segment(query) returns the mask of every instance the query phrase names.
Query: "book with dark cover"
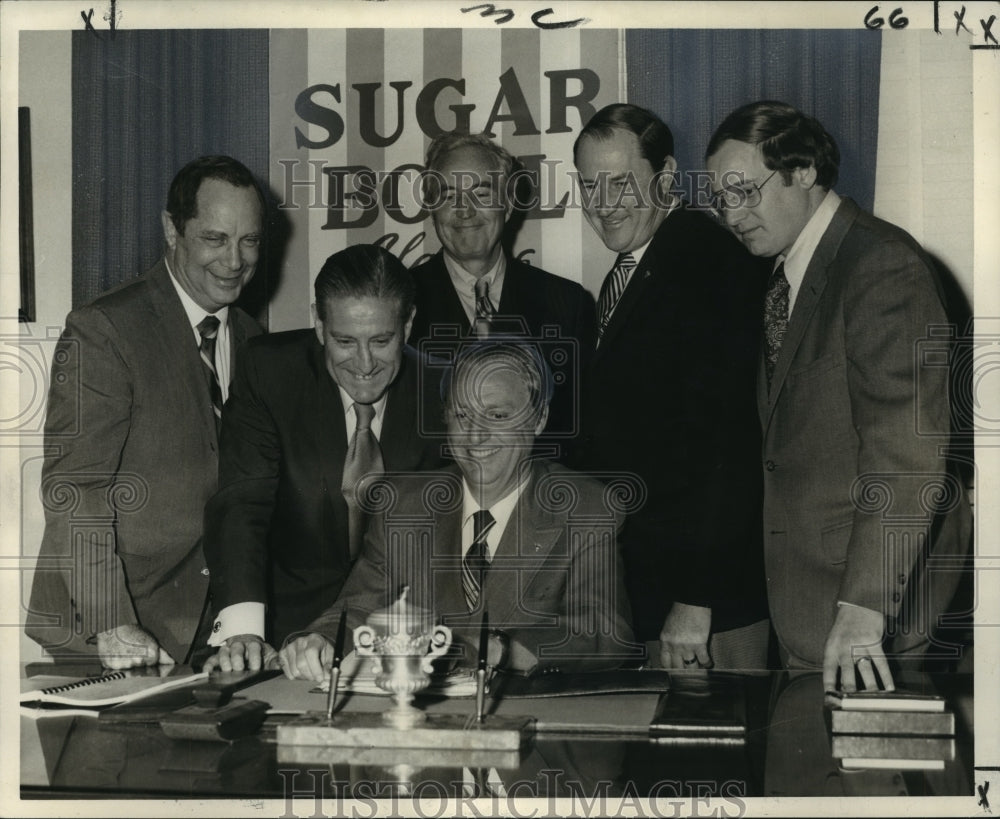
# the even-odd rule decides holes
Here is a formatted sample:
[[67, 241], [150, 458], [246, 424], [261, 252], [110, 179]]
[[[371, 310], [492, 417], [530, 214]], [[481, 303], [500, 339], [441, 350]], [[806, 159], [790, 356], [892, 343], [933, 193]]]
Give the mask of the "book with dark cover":
[[710, 675], [688, 674], [677, 673], [672, 676], [670, 690], [662, 696], [650, 726], [650, 736], [662, 740], [688, 738], [706, 741], [743, 741], [747, 728], [746, 694], [744, 682], [738, 675], [715, 672]]

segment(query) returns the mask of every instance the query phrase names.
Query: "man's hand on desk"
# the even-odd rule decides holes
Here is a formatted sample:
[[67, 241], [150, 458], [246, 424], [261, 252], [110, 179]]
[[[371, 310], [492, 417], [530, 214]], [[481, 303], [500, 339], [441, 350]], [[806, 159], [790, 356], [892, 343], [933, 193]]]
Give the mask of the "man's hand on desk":
[[320, 634], [312, 633], [288, 641], [279, 653], [279, 664], [288, 679], [306, 679], [321, 682], [329, 677], [334, 657], [334, 645]]
[[660, 634], [660, 664], [665, 669], [678, 669], [711, 668], [713, 663], [707, 648], [711, 627], [711, 609], [709, 608], [675, 602], [668, 613]]
[[136, 624], [126, 624], [97, 634], [97, 648], [99, 657], [103, 666], [110, 669], [123, 669], [140, 666], [173, 665], [175, 661], [158, 643], [153, 636]]
[[225, 644], [219, 648], [218, 652], [207, 660], [203, 667], [203, 671], [211, 671], [217, 668], [224, 672], [267, 669], [277, 667], [278, 653], [258, 635], [244, 634], [228, 638]]
[[843, 604], [838, 607], [836, 619], [827, 638], [824, 653], [823, 678], [825, 691], [835, 691], [839, 669], [842, 690], [851, 692], [856, 690], [855, 666], [860, 674], [864, 689], [875, 690], [879, 688], [876, 672], [885, 690], [894, 690], [894, 682], [882, 648], [885, 624], [882, 613], [859, 606]]

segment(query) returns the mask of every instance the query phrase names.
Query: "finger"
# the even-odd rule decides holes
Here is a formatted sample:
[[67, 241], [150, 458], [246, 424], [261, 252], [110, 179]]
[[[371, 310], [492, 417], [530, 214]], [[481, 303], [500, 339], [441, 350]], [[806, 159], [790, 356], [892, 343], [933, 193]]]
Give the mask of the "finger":
[[853, 660], [850, 656], [842, 656], [839, 661], [841, 687], [843, 691], [850, 692], [855, 692], [857, 689], [855, 673], [855, 668]]
[[261, 668], [262, 662], [262, 647], [261, 643], [255, 641], [248, 644], [246, 650], [247, 657], [246, 668], [251, 671], [257, 671]]
[[714, 664], [705, 644], [697, 644], [694, 648], [694, 656], [696, 657], [698, 664], [705, 668], [711, 668]]
[[322, 647], [312, 646], [304, 653], [307, 667], [307, 677], [318, 682], [324, 680], [327, 676], [324, 671], [320, 652]]
[[219, 653], [211, 656], [203, 663], [202, 671], [210, 674], [217, 668], [221, 668], [219, 660]]
[[893, 691], [895, 688], [893, 677], [887, 660], [882, 653], [872, 655], [874, 666], [882, 683], [882, 687], [887, 691]]
[[823, 674], [823, 683], [824, 691], [829, 692], [835, 692], [837, 689], [837, 676], [838, 664], [836, 655], [828, 651], [824, 653]]
[[291, 679], [296, 679], [296, 645], [298, 641], [296, 640], [284, 647], [279, 653], [279, 665], [284, 671], [286, 678]]
[[157, 664], [164, 665], [175, 665], [176, 663], [169, 653], [161, 647], [158, 647], [157, 658]]
[[280, 667], [279, 659], [280, 660], [279, 654], [273, 647], [266, 643], [264, 643], [264, 649], [262, 661], [263, 668], [267, 670], [274, 670]]
[[230, 670], [236, 672], [242, 672], [245, 668], [245, 652], [246, 648], [245, 644], [239, 641], [235, 641], [229, 648], [228, 653], [230, 665]]
[[859, 658], [856, 664], [859, 673], [861, 677], [863, 688], [869, 690], [877, 690], [878, 686], [875, 675], [875, 670], [872, 658], [868, 656], [864, 656]]

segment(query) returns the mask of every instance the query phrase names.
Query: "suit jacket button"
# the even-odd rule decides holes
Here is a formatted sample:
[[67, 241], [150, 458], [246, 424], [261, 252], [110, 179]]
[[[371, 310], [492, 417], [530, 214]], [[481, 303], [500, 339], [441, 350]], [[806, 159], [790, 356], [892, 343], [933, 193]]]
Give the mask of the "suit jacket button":
[[767, 471], [772, 472], [775, 470], [776, 466], [775, 462], [772, 460], [766, 460], [765, 465]]

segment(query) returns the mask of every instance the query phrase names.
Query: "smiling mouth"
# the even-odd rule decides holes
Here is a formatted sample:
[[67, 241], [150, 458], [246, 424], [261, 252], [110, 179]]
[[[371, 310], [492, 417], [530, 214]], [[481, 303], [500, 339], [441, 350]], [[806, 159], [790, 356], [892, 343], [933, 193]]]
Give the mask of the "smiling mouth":
[[379, 375], [380, 371], [376, 371], [372, 373], [365, 375], [355, 372], [349, 371], [351, 376], [355, 379], [359, 381], [372, 381]]
[[500, 447], [495, 447], [491, 448], [467, 448], [468, 453], [474, 458], [481, 459], [490, 457], [500, 451]]

